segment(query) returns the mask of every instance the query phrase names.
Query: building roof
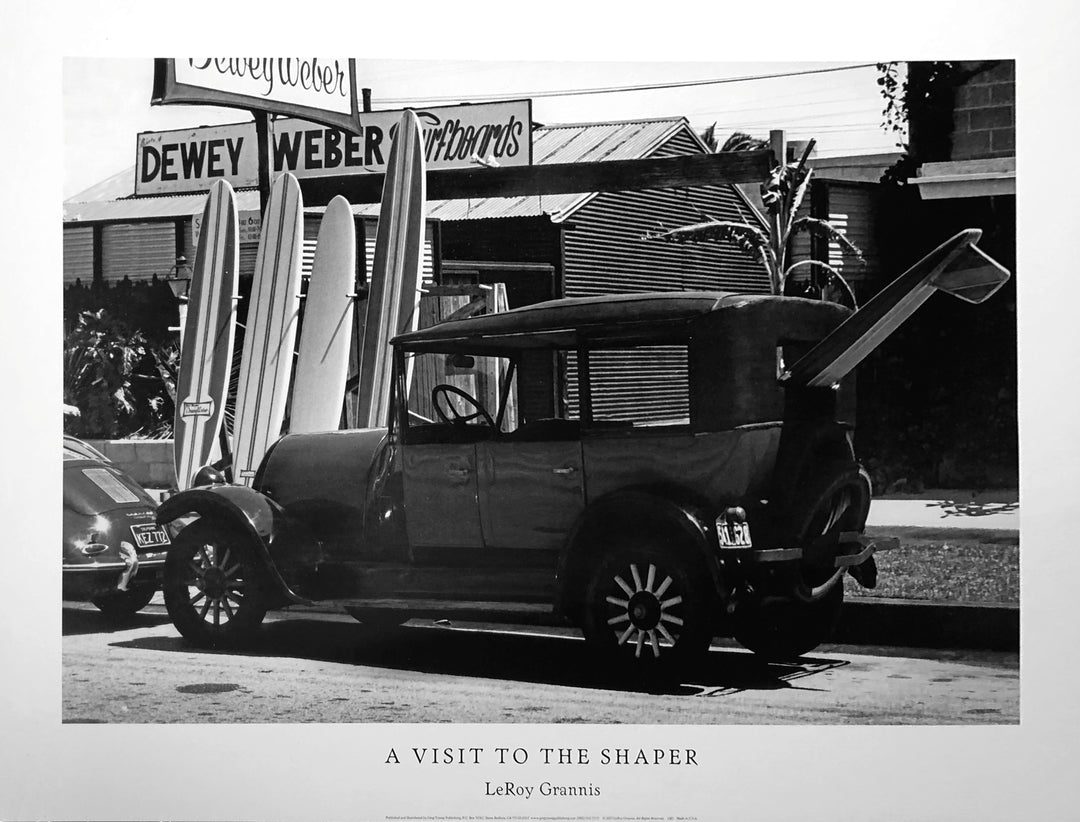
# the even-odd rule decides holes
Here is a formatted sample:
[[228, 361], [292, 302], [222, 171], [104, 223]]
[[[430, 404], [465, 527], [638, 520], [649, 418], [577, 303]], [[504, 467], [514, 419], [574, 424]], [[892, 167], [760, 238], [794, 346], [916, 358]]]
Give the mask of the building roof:
[[[533, 129], [533, 164], [591, 162], [647, 158], [682, 129], [697, 138], [684, 117], [644, 120], [539, 126]], [[205, 201], [205, 193], [168, 196], [134, 197], [135, 171], [132, 167], [64, 201], [64, 222], [130, 221], [188, 216], [199, 212]], [[554, 221], [562, 221], [596, 195], [590, 193], [430, 201], [427, 216], [443, 220], [471, 220], [549, 215]], [[259, 209], [258, 192], [253, 189], [237, 190], [238, 211], [255, 211]], [[378, 216], [379, 204], [353, 205], [354, 215]]]

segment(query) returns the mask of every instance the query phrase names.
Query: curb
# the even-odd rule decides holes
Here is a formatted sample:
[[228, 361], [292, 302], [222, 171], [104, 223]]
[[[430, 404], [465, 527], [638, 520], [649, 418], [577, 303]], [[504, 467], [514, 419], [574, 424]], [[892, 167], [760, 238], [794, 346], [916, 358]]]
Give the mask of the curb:
[[832, 641], [843, 644], [901, 646], [924, 648], [948, 648], [1018, 652], [1020, 645], [1020, 610], [1018, 605], [989, 603], [949, 603], [864, 597], [845, 599], [840, 623]]

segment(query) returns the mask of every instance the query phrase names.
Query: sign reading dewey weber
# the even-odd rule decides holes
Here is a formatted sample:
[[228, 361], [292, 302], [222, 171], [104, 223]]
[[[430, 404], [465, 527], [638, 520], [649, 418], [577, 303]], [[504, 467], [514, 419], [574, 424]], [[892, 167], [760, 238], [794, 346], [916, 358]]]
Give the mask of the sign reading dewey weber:
[[359, 129], [354, 60], [343, 58], [294, 57], [278, 58], [206, 58], [159, 58], [155, 60], [154, 86], [151, 103], [156, 105], [176, 103], [222, 105], [300, 117], [351, 131]]
[[[257, 148], [254, 122], [176, 131], [140, 133], [137, 140], [136, 195], [169, 194], [204, 191], [217, 179], [226, 179], [235, 187], [250, 187], [258, 184]], [[417, 111], [422, 127], [428, 168], [444, 169], [474, 166], [477, 158], [504, 166], [530, 165], [532, 160], [531, 100], [432, 108]], [[359, 133], [352, 133], [302, 120], [284, 118], [271, 122], [270, 159], [273, 176], [289, 170], [299, 178], [384, 172], [399, 111], [362, 113]]]

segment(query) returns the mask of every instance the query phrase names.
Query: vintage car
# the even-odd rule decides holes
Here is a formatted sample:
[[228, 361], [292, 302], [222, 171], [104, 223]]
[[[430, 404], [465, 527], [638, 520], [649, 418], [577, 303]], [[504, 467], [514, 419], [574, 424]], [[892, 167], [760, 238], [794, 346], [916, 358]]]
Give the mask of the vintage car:
[[121, 617], [136, 613], [148, 603], [158, 589], [167, 549], [171, 541], [167, 528], [155, 522], [156, 501], [105, 456], [88, 444], [65, 435], [63, 446], [63, 595], [64, 600], [90, 601], [108, 616]]
[[[925, 259], [903, 285], [857, 312], [820, 300], [713, 292], [631, 294], [564, 299], [434, 325], [393, 339], [393, 388], [386, 428], [282, 436], [266, 454], [251, 487], [216, 482], [172, 496], [158, 510], [159, 523], [196, 514], [168, 552], [163, 590], [169, 614], [182, 635], [198, 645], [221, 646], [241, 641], [259, 625], [267, 609], [316, 601], [335, 602], [363, 621], [431, 617], [569, 622], [580, 627], [600, 659], [647, 671], [675, 669], [707, 649], [712, 637], [721, 633], [770, 658], [804, 655], [827, 637], [840, 613], [845, 573], [864, 586], [875, 586], [874, 544], [863, 536], [872, 491], [852, 449], [853, 396], [844, 374], [936, 286], [980, 302], [1008, 275], [959, 260], [975, 244], [969, 236]], [[663, 362], [665, 402], [654, 402], [658, 362]]]

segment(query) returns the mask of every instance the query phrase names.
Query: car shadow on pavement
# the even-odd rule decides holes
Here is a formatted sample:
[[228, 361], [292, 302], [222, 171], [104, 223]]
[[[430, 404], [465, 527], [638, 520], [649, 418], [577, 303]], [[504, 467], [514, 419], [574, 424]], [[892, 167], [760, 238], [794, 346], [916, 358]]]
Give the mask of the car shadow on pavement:
[[70, 605], [64, 604], [62, 612], [62, 636], [119, 632], [139, 628], [148, 628], [168, 624], [170, 620], [165, 613], [142, 612], [126, 617], [109, 617], [89, 604]]
[[283, 656], [433, 674], [671, 695], [717, 696], [740, 691], [769, 690], [797, 687], [792, 681], [848, 664], [842, 660], [805, 657], [792, 663], [769, 663], [745, 651], [714, 647], [699, 664], [679, 675], [677, 683], [654, 679], [631, 679], [599, 668], [589, 648], [580, 638], [434, 627], [369, 628], [357, 623], [291, 619], [264, 624], [255, 639], [239, 651], [200, 651], [177, 637], [147, 637], [113, 643], [117, 647], [192, 653], [225, 653], [264, 656]]

